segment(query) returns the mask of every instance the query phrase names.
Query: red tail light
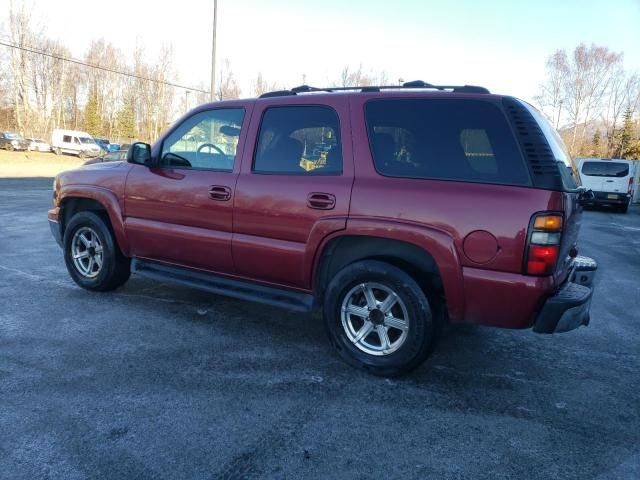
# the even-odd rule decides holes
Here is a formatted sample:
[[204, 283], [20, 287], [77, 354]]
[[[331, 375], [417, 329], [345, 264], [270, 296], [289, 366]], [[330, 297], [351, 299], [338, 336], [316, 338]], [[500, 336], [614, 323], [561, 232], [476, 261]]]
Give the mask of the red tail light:
[[543, 213], [535, 215], [530, 223], [527, 246], [527, 254], [525, 266], [525, 273], [529, 275], [543, 276], [552, 274], [556, 266], [559, 254], [563, 222], [563, 216], [558, 214]]
[[629, 180], [628, 189], [628, 193], [631, 194], [632, 192], [634, 178], [632, 176]]

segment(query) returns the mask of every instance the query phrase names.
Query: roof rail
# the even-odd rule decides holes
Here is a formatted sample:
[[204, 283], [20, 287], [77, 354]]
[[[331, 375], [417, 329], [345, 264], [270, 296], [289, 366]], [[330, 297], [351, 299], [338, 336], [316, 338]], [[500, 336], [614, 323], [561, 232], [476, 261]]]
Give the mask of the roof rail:
[[455, 93], [465, 93], [488, 94], [491, 92], [484, 87], [471, 85], [453, 86], [455, 85], [435, 85], [419, 80], [405, 82], [401, 85], [371, 86], [333, 87], [318, 88], [307, 85], [301, 85], [288, 90], [275, 91], [263, 94], [258, 98], [267, 98], [271, 97], [295, 95], [302, 93], [323, 92], [354, 91], [358, 91], [362, 93], [379, 92], [383, 90], [420, 89], [432, 89], [442, 91], [451, 91]]

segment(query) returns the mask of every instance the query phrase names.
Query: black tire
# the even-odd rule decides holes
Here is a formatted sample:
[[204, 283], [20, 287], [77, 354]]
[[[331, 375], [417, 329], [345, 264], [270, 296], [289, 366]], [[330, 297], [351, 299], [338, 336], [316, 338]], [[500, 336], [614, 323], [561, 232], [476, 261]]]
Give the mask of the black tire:
[[78, 153], [78, 157], [81, 159], [83, 159], [87, 158], [87, 155], [85, 151], [81, 151]]
[[7, 143], [7, 150], [10, 151], [14, 151], [15, 149], [13, 145], [9, 143], [8, 145]]
[[52, 149], [52, 150], [55, 155], [60, 155], [61, 153], [61, 152], [60, 148], [56, 148], [58, 147]]
[[[332, 343], [342, 358], [351, 365], [378, 375], [388, 377], [402, 375], [421, 365], [431, 352], [435, 344], [437, 330], [432, 309], [426, 296], [417, 283], [404, 271], [392, 265], [376, 260], [365, 260], [347, 266], [332, 279], [325, 294], [323, 314], [326, 330]], [[377, 355], [363, 351], [361, 347], [356, 346], [349, 338], [346, 330], [343, 326], [342, 306], [347, 297], [353, 298], [355, 288], [359, 285], [377, 284], [395, 293], [406, 309], [408, 327], [406, 337], [395, 352]], [[373, 312], [370, 310], [370, 318], [373, 325]]]
[[627, 213], [628, 211], [629, 204], [628, 203], [623, 205], [619, 207], [618, 208], [618, 212], [621, 213]]
[[[100, 215], [89, 211], [83, 211], [75, 214], [71, 219], [65, 229], [63, 241], [65, 263], [69, 274], [76, 283], [83, 288], [94, 291], [110, 291], [122, 286], [130, 278], [130, 259], [122, 254], [108, 225]], [[84, 275], [75, 264], [72, 253], [72, 243], [77, 231], [84, 228], [96, 233], [102, 248], [102, 265], [93, 279]]]

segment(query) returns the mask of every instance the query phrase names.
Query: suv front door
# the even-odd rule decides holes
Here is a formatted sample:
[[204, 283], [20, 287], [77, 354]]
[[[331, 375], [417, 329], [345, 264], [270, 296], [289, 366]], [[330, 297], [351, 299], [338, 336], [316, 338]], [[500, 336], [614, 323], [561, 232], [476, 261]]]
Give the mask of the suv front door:
[[216, 272], [229, 274], [234, 272], [231, 250], [232, 219], [235, 184], [238, 174], [244, 136], [243, 121], [250, 116], [245, 106], [201, 111], [185, 119], [168, 134], [163, 141], [156, 164], [151, 168], [134, 164], [127, 180], [125, 195], [125, 224], [132, 256]]
[[336, 97], [324, 100], [320, 106], [312, 96], [297, 98], [295, 103], [282, 104], [282, 98], [260, 102], [256, 105], [252, 119], [248, 144], [255, 146], [253, 153], [245, 154], [236, 190], [234, 213], [233, 258], [238, 274], [259, 281], [303, 289], [310, 289], [313, 258], [320, 243], [328, 234], [346, 227], [353, 176], [353, 163], [349, 132], [348, 105], [347, 100]]

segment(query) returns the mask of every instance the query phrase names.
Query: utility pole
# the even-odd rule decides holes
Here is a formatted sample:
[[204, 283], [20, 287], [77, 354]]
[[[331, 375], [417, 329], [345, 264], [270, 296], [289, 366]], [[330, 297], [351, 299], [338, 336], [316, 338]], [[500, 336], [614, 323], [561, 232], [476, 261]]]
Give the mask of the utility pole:
[[210, 95], [210, 99], [212, 102], [215, 101], [215, 78], [216, 56], [216, 41], [217, 19], [217, 0], [214, 0], [213, 21], [212, 44], [212, 53], [211, 78]]

